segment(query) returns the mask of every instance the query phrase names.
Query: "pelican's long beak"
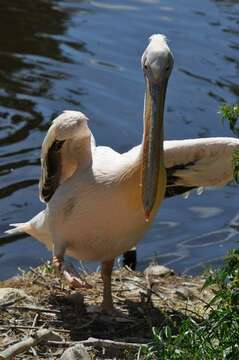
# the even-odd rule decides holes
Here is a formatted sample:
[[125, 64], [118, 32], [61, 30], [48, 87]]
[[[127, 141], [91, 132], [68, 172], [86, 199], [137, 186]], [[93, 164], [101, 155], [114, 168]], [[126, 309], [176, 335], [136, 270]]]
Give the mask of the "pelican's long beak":
[[149, 222], [150, 215], [158, 198], [160, 193], [162, 199], [164, 196], [166, 180], [165, 182], [165, 173], [163, 159], [163, 125], [164, 107], [167, 85], [167, 81], [166, 79], [159, 83], [151, 82], [146, 76], [146, 88], [144, 112], [144, 124], [143, 159], [141, 176], [142, 192], [142, 198], [145, 215], [145, 220]]

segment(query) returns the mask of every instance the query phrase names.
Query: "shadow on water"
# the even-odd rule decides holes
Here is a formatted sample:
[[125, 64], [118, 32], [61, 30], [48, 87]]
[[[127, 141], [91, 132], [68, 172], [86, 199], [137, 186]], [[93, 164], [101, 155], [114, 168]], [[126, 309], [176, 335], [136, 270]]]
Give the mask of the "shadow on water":
[[[66, 13], [56, 7], [56, 3], [51, 1], [19, 1], [1, 2], [0, 23], [0, 83], [1, 91], [0, 95], [1, 113], [0, 113], [5, 131], [1, 131], [1, 146], [3, 146], [26, 139], [30, 131], [39, 128], [43, 120], [43, 114], [36, 109], [38, 103], [32, 99], [32, 95], [37, 97], [47, 94], [51, 85], [50, 80], [46, 77], [36, 76], [36, 67], [39, 71], [44, 65], [44, 58], [59, 60], [65, 60], [62, 54], [58, 41], [54, 39], [54, 35], [64, 34], [65, 28], [65, 23], [68, 17]], [[34, 57], [42, 57], [42, 64], [35, 60]], [[31, 99], [26, 96], [31, 94]]]
[[[0, 0], [0, 201], [0, 233], [7, 229], [9, 223], [26, 221], [43, 208], [38, 199], [39, 158], [41, 142], [51, 120], [64, 109], [83, 110], [91, 119], [91, 127], [99, 144], [109, 145], [123, 152], [141, 141], [142, 117], [144, 82], [138, 63], [149, 34], [162, 31], [168, 36], [175, 55], [175, 68], [170, 84], [167, 102], [166, 134], [169, 139], [205, 136], [231, 136], [230, 131], [220, 126], [216, 112], [219, 104], [225, 101], [234, 102], [238, 100], [238, 27], [239, 1], [214, 1], [194, 2], [187, 0], [166, 2], [168, 1], [126, 0], [123, 5], [120, 0], [114, 2], [100, 1]], [[138, 249], [142, 268], [153, 254], [163, 262], [181, 271], [196, 272], [206, 263], [214, 259], [215, 264], [235, 242], [236, 233], [232, 237], [228, 225], [238, 210], [238, 188], [231, 186], [219, 191], [209, 191], [200, 197], [192, 195], [187, 202], [180, 198], [166, 201], [161, 210], [151, 230]], [[0, 239], [0, 264], [3, 278], [14, 274], [19, 266], [37, 265], [48, 255], [42, 245], [29, 238], [12, 242], [3, 235]]]

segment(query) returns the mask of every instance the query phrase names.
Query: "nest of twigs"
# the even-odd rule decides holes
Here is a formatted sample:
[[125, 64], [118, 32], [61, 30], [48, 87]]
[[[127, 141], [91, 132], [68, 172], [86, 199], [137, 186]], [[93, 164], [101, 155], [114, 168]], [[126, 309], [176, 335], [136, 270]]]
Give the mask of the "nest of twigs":
[[[118, 269], [114, 271], [112, 279], [113, 298], [115, 306], [118, 311], [112, 315], [103, 314], [99, 308], [102, 298], [102, 281], [99, 273], [81, 273], [88, 283], [92, 285], [92, 289], [84, 289], [79, 292], [73, 291], [63, 281], [57, 277], [49, 263], [47, 263], [20, 276], [1, 283], [0, 288], [15, 288], [24, 290], [28, 297], [19, 297], [0, 306], [0, 352], [18, 343], [26, 336], [34, 338], [34, 334], [41, 329], [50, 329], [56, 336], [34, 344], [13, 358], [20, 359], [59, 359], [66, 348], [80, 342], [88, 346], [90, 355], [94, 359], [126, 359], [130, 356], [134, 356], [141, 344], [149, 344], [152, 338], [152, 327], [160, 328], [168, 323], [179, 324], [189, 315], [200, 321], [205, 315], [205, 305], [212, 295], [209, 289], [201, 293], [203, 282], [202, 277], [195, 278], [180, 276], [170, 273], [162, 277], [132, 271], [128, 269]], [[86, 339], [93, 338], [91, 342]]]

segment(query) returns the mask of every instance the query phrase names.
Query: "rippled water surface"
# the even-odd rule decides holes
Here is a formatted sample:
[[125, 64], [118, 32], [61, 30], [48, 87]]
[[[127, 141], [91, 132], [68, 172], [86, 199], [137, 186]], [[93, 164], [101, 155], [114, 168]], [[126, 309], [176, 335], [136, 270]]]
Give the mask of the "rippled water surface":
[[[239, 42], [239, 1], [146, 0], [102, 1], [0, 0], [0, 173], [0, 233], [7, 229], [9, 223], [25, 221], [42, 209], [42, 204], [38, 201], [39, 154], [41, 143], [51, 120], [64, 109], [77, 109], [86, 113], [91, 119], [90, 125], [98, 144], [109, 145], [119, 151], [125, 151], [140, 142], [142, 134], [142, 118], [144, 82], [140, 67], [140, 57], [150, 35], [159, 32], [166, 33], [175, 56], [175, 66], [168, 90], [165, 126], [167, 139], [176, 139], [215, 136], [231, 136], [230, 131], [218, 121], [217, 110], [220, 102], [238, 102]], [[219, 190], [208, 190], [200, 196], [193, 194], [186, 200], [180, 197], [165, 201], [150, 231], [138, 247], [141, 267], [145, 265], [152, 256], [180, 271], [195, 273], [210, 262], [218, 264], [229, 247], [233, 246], [238, 238], [237, 228], [229, 226], [238, 213], [239, 195], [238, 187], [231, 185]], [[10, 240], [1, 234], [0, 253], [1, 279], [14, 275], [19, 267], [35, 266], [50, 255], [43, 246], [31, 238]]]

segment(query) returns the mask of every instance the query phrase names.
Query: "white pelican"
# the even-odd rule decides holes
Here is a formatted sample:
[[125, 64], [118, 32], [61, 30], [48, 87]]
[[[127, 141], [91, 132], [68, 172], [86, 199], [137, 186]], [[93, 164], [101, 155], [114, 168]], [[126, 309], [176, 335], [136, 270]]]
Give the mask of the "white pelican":
[[146, 83], [144, 114], [144, 131], [142, 145], [138, 150], [120, 154], [108, 147], [96, 146], [92, 135], [88, 127], [88, 120], [86, 116], [79, 112], [66, 111], [54, 120], [43, 142], [41, 155], [42, 173], [40, 183], [40, 199], [47, 203], [46, 209], [28, 222], [17, 226], [16, 231], [23, 231], [50, 245], [53, 241], [53, 264], [60, 269], [71, 284], [80, 286], [80, 280], [73, 273], [64, 269], [64, 254], [70, 255], [82, 260], [98, 260], [102, 262], [102, 277], [104, 286], [103, 295], [102, 309], [110, 312], [113, 308], [111, 289], [111, 275], [114, 259], [118, 255], [128, 250], [138, 242], [148, 228], [164, 197], [166, 185], [166, 176], [163, 158], [163, 125], [164, 105], [167, 85], [173, 65], [173, 56], [163, 35], [152, 35], [141, 61]]
[[[167, 84], [173, 65], [173, 56], [163, 35], [153, 35], [142, 57], [142, 66], [146, 83], [144, 114], [144, 131], [142, 144], [121, 155], [108, 147], [96, 146], [92, 135], [88, 127], [88, 118], [80, 112], [66, 111], [54, 120], [43, 142], [41, 159], [42, 169], [40, 184], [40, 199], [47, 203], [46, 209], [24, 224], [13, 224], [17, 228], [6, 231], [11, 234], [25, 232], [46, 244], [49, 248], [53, 248], [53, 262], [73, 286], [84, 286], [74, 272], [65, 268], [64, 255], [67, 254], [81, 260], [98, 260], [102, 262], [103, 295], [102, 310], [111, 311], [113, 307], [111, 291], [111, 275], [114, 258], [135, 246], [148, 228], [164, 197], [167, 183], [167, 193], [182, 190], [186, 187], [203, 186], [208, 184], [204, 175], [199, 180], [199, 176], [192, 171], [190, 177], [184, 176], [185, 165], [189, 165], [201, 163], [204, 170], [204, 158], [214, 161], [214, 152], [216, 160], [223, 154], [226, 181], [232, 178], [232, 148], [239, 146], [235, 139], [193, 140], [181, 142], [169, 142], [165, 148], [166, 160], [166, 167], [170, 168], [167, 181], [164, 163], [163, 138], [163, 122], [164, 106]], [[224, 175], [224, 170], [217, 173], [221, 180]]]
[[[181, 140], [164, 141], [164, 161], [167, 177], [167, 181], [165, 194], [165, 198], [171, 197], [188, 192], [193, 189], [204, 187], [221, 187], [233, 180], [234, 174], [233, 160], [234, 152], [239, 150], [239, 139], [227, 137], [216, 137], [214, 138], [205, 138]], [[136, 248], [132, 249], [123, 254], [123, 264], [135, 270], [136, 264]]]

